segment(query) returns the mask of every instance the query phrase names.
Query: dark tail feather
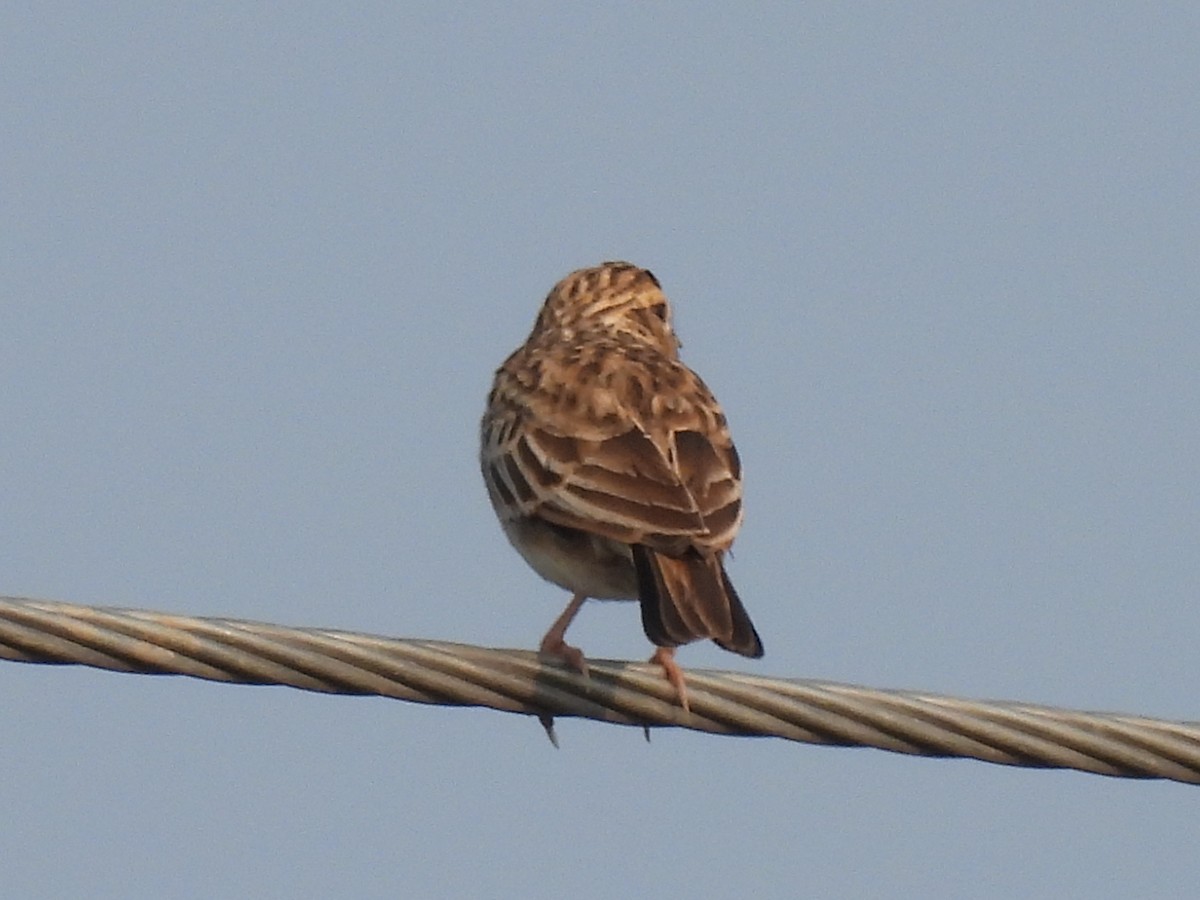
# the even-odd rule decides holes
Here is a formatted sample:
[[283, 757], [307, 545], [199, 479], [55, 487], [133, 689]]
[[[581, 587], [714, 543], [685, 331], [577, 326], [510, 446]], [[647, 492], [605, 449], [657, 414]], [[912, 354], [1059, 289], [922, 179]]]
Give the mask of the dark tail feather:
[[699, 639], [710, 638], [724, 649], [754, 658], [763, 656], [763, 647], [751, 621], [724, 569], [720, 557], [692, 552], [678, 558], [665, 556], [643, 545], [633, 545], [633, 554], [638, 583], [643, 626], [647, 637], [658, 646], [673, 647]]
[[732, 637], [727, 641], [721, 638], [714, 638], [715, 642], [724, 649], [752, 658], [759, 658], [763, 656], [764, 650], [761, 640], [727, 574], [722, 563], [719, 559], [717, 563], [722, 581], [728, 600], [733, 626]]

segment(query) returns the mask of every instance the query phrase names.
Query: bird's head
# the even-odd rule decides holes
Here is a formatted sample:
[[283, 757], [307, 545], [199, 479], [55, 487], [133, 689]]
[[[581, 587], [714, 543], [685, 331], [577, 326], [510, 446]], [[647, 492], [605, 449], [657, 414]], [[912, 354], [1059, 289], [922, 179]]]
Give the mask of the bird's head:
[[559, 281], [546, 298], [535, 327], [534, 332], [551, 330], [568, 337], [582, 333], [601, 331], [613, 332], [653, 346], [666, 355], [675, 357], [680, 343], [671, 328], [671, 306], [652, 272], [627, 262], [611, 261], [595, 267], [577, 270]]

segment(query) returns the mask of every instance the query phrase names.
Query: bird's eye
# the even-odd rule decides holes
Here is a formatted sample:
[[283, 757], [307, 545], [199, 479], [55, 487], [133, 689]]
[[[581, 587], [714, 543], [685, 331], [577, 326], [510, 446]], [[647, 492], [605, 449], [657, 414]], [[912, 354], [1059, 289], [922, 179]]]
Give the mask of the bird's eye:
[[668, 314], [667, 304], [663, 302], [655, 304], [650, 307], [650, 311], [661, 320], [666, 321]]

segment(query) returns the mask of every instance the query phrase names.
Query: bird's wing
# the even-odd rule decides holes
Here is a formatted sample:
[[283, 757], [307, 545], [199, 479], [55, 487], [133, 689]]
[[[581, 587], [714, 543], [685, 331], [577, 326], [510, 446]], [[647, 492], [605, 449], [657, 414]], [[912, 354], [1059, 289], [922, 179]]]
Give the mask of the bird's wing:
[[[483, 424], [482, 467], [498, 512], [505, 517], [536, 516], [553, 523], [631, 543], [641, 543], [674, 556], [693, 548], [723, 550], [731, 543], [741, 518], [740, 465], [720, 408], [703, 382], [680, 362], [659, 358], [650, 366], [625, 359], [613, 377], [587, 378], [542, 377], [535, 382], [518, 376], [531, 370], [524, 360], [511, 360], [500, 370]], [[551, 361], [541, 360], [543, 377]]]

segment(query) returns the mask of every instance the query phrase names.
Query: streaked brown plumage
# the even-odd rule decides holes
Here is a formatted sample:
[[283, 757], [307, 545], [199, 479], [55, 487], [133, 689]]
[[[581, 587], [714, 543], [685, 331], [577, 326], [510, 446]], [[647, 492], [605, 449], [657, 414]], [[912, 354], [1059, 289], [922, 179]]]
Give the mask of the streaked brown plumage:
[[740, 464], [721, 409], [704, 382], [680, 361], [668, 301], [651, 272], [621, 261], [572, 272], [552, 289], [526, 342], [498, 369], [481, 427], [481, 464], [490, 499], [511, 543], [540, 575], [573, 593], [572, 601], [544, 638], [540, 648], [587, 672], [582, 653], [564, 642], [565, 630], [585, 599], [639, 599], [646, 636], [660, 649], [653, 655], [688, 706], [682, 675], [673, 657], [675, 646], [709, 637], [723, 648], [751, 657], [762, 656], [762, 644], [724, 569], [723, 554], [731, 545], [742, 520]]

